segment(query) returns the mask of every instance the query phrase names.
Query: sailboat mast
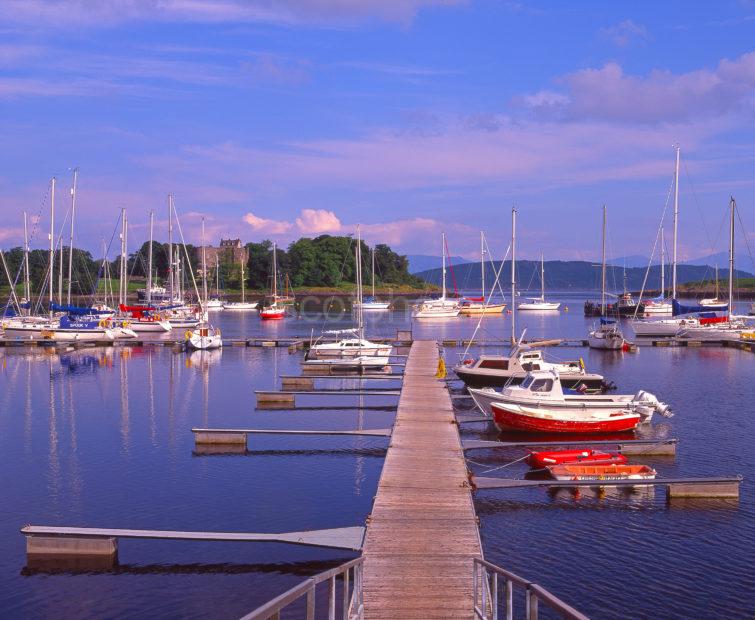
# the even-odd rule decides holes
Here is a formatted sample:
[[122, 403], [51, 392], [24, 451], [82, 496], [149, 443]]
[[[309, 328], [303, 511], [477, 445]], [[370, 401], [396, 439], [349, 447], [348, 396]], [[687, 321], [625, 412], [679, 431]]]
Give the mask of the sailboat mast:
[[371, 250], [371, 276], [372, 294], [373, 299], [375, 295], [375, 251], [374, 246]]
[[485, 299], [485, 259], [484, 238], [484, 234], [482, 230], [480, 233], [481, 261], [481, 288], [483, 303]]
[[207, 281], [206, 260], [205, 237], [205, 219], [203, 216], [202, 221], [202, 274], [203, 288], [202, 313], [204, 314], [207, 304], [208, 296]]
[[174, 274], [173, 263], [174, 259], [173, 250], [172, 235], [173, 231], [172, 224], [173, 199], [172, 194], [168, 194], [168, 201], [169, 214], [168, 225], [168, 275], [169, 289], [170, 303], [172, 303], [175, 298], [174, 289]]
[[122, 223], [120, 236], [121, 244], [120, 270], [119, 293], [119, 304], [125, 305], [126, 295], [125, 293], [126, 285], [126, 212], [125, 208], [122, 208], [121, 217], [121, 223]]
[[273, 303], [275, 303], [277, 298], [277, 248], [275, 243], [273, 243], [273, 299]]
[[64, 250], [62, 234], [62, 229], [61, 234], [59, 238], [59, 252], [58, 275], [58, 303], [62, 305], [63, 303], [63, 278]]
[[445, 242], [445, 234], [443, 231], [442, 236], [442, 299], [445, 300], [446, 296], [446, 265]]
[[28, 236], [27, 213], [25, 210], [23, 214], [24, 218], [24, 262], [25, 280], [24, 285], [25, 287], [24, 292], [26, 301], [30, 303], [31, 299], [30, 286], [29, 259], [29, 245]]
[[[54, 238], [54, 202], [56, 178], [52, 176], [51, 185], [51, 213], [50, 236], [50, 240], [49, 261], [50, 265], [49, 280], [49, 301], [51, 305], [54, 300], [54, 288], [53, 284], [54, 264], [54, 247], [55, 243]], [[53, 314], [52, 306], [50, 305], [49, 311], [51, 319]]]
[[246, 252], [242, 250], [241, 257], [241, 290], [242, 298], [241, 300], [243, 304], [245, 301], [245, 286], [244, 269], [244, 265]]
[[715, 297], [717, 301], [719, 298], [719, 279], [718, 268], [718, 264], [716, 264], [715, 269]]
[[664, 236], [664, 231], [662, 227], [660, 232], [661, 252], [661, 271], [660, 276], [661, 292], [661, 296], [664, 297], [665, 287], [665, 259]]
[[515, 264], [516, 248], [516, 209], [512, 207], [512, 221], [511, 248], [512, 252], [511, 267], [511, 341], [512, 345], [516, 344], [516, 329], [515, 325], [516, 311], [516, 268]]
[[69, 240], [68, 273], [67, 304], [71, 305], [72, 273], [72, 268], [74, 245], [74, 224], [76, 201], [77, 178], [78, 172], [78, 168], [74, 168], [73, 173], [73, 183], [71, 191], [71, 212], [70, 235]]
[[147, 305], [151, 307], [152, 295], [152, 289], [153, 285], [152, 281], [153, 265], [153, 236], [154, 212], [152, 209], [150, 212], [149, 237], [148, 260], [147, 289]]
[[216, 255], [216, 293], [218, 297], [220, 296], [219, 281], [219, 260], [217, 254]]
[[601, 315], [605, 315], [606, 276], [606, 205], [603, 206], [602, 231], [601, 258]]
[[730, 319], [733, 313], [733, 290], [734, 268], [734, 243], [735, 215], [736, 203], [732, 195], [730, 198], [730, 226], [729, 257], [729, 272], [728, 293], [729, 297], [728, 302], [728, 312]]
[[358, 337], [360, 340], [364, 339], [363, 308], [362, 277], [361, 244], [361, 234], [360, 227], [358, 224], [357, 229], [357, 234], [355, 254], [356, 266], [357, 301], [357, 313]]
[[541, 301], [543, 302], [545, 301], [544, 290], [544, 255], [542, 251], [541, 254]]
[[676, 149], [676, 158], [674, 182], [674, 204], [673, 227], [673, 243], [672, 266], [672, 299], [676, 299], [677, 285], [677, 253], [678, 231], [678, 210], [679, 180], [680, 158], [680, 148], [677, 144]]

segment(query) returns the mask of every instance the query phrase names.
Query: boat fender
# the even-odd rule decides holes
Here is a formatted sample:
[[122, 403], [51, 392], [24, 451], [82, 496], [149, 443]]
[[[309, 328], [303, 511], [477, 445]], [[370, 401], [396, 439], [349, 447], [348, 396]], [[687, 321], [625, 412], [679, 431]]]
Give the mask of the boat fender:
[[103, 329], [107, 327], [107, 321], [104, 319], [103, 319], [99, 321], [98, 326]]
[[471, 358], [469, 358], [462, 361], [463, 365], [468, 366], [473, 364], [475, 360]]
[[184, 335], [186, 340], [189, 340], [191, 337], [192, 336], [192, 332], [188, 330], [187, 330]]

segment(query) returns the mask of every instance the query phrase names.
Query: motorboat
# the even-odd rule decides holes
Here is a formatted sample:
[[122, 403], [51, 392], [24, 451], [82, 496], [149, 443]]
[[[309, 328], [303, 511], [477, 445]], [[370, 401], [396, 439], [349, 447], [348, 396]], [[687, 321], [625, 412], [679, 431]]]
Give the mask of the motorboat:
[[625, 341], [623, 334], [619, 325], [615, 320], [600, 318], [600, 325], [588, 333], [588, 344], [590, 348], [606, 350], [620, 350], [624, 347]]
[[624, 464], [627, 460], [625, 456], [619, 453], [611, 453], [598, 450], [588, 449], [577, 450], [573, 449], [567, 450], [539, 451], [530, 451], [526, 461], [532, 468], [542, 469], [556, 465], [567, 464], [582, 464], [593, 465], [600, 464], [604, 465], [609, 464]]
[[164, 333], [172, 330], [173, 327], [169, 321], [162, 318], [157, 312], [157, 308], [150, 306], [128, 306], [120, 303], [119, 309], [127, 318], [129, 324], [129, 328], [138, 333]]
[[522, 302], [517, 305], [517, 309], [521, 311], [553, 311], [558, 310], [561, 304], [558, 302], [546, 302], [545, 297], [544, 272], [544, 257], [541, 252], [541, 268], [540, 272], [541, 290], [541, 295], [538, 297], [531, 297]]
[[559, 464], [548, 468], [550, 476], [559, 481], [601, 481], [599, 482], [622, 480], [652, 480], [656, 478], [657, 472], [652, 468], [646, 465], [617, 464], [597, 465], [567, 464]]
[[[330, 330], [323, 332], [323, 336], [311, 344], [307, 354], [307, 359], [314, 359], [337, 358], [364, 356], [389, 356], [392, 350], [392, 345], [375, 343], [361, 337], [359, 327], [353, 329], [341, 330]], [[339, 335], [351, 335], [334, 342], [323, 342], [322, 337], [326, 335]]]
[[497, 428], [502, 431], [513, 431], [533, 433], [607, 433], [632, 431], [641, 423], [641, 416], [637, 413], [624, 409], [617, 409], [602, 411], [565, 411], [553, 412], [541, 407], [534, 407], [498, 402], [494, 402], [491, 407], [493, 420]]
[[571, 416], [575, 416], [575, 421], [580, 421], [581, 415], [585, 424], [601, 422], [619, 412], [637, 414], [639, 422], [649, 422], [655, 412], [668, 417], [672, 415], [668, 405], [658, 400], [656, 396], [641, 389], [634, 395], [587, 394], [574, 391], [565, 391], [558, 372], [551, 370], [531, 371], [520, 385], [510, 385], [499, 391], [489, 388], [469, 388], [469, 392], [479, 409], [485, 414], [495, 416], [495, 407], [500, 404], [514, 410], [513, 416], [520, 412], [524, 417], [531, 412], [538, 419], [542, 418], [544, 428], [551, 422], [556, 430], [569, 421]]
[[586, 372], [584, 364], [581, 360], [552, 363], [545, 361], [542, 350], [534, 349], [520, 341], [512, 350], [508, 356], [483, 354], [476, 359], [466, 359], [452, 369], [467, 386], [476, 387], [493, 387], [520, 383], [531, 370], [554, 370], [558, 373], [563, 385], [569, 389], [603, 390], [608, 387], [600, 374]]

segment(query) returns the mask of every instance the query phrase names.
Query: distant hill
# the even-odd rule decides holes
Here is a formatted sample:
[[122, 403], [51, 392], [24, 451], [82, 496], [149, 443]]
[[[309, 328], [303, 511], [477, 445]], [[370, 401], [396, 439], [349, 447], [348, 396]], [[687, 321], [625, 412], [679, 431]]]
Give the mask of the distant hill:
[[[546, 289], [555, 290], [600, 290], [600, 264], [582, 261], [546, 261], [545, 266]], [[540, 286], [539, 275], [540, 265], [538, 261], [521, 260], [516, 262], [518, 287], [522, 290], [537, 290]], [[459, 289], [479, 289], [481, 285], [480, 263], [474, 262], [454, 266], [454, 276]], [[677, 283], [705, 280], [713, 278], [711, 268], [706, 266], [686, 265], [678, 265]], [[607, 290], [616, 291], [623, 289], [623, 267], [607, 266]], [[641, 290], [646, 268], [628, 267], [626, 271], [628, 290]], [[431, 284], [440, 285], [442, 269], [436, 268], [413, 274]], [[650, 271], [645, 289], [657, 289], [660, 285], [660, 266], [653, 266]], [[500, 283], [505, 290], [510, 280], [510, 261], [506, 261], [501, 272]], [[492, 268], [486, 268], [486, 287], [490, 289], [495, 279]], [[753, 277], [748, 272], [736, 270], [736, 278]], [[670, 287], [670, 271], [666, 272], [666, 285]], [[447, 286], [453, 286], [450, 274], [447, 281]], [[495, 261], [495, 268], [499, 269], [500, 261]]]
[[[623, 268], [625, 265], [627, 268], [634, 267], [648, 268], [649, 257], [640, 255], [631, 255], [629, 256], [612, 259], [607, 259], [607, 264]], [[658, 258], [655, 258], [654, 263], [660, 262]]]
[[[405, 257], [409, 260], [409, 265], [408, 269], [409, 273], [414, 274], [423, 271], [439, 268], [441, 264], [441, 256], [423, 255], [408, 255]], [[452, 266], [469, 262], [468, 260], [457, 256], [453, 256], [449, 259]]]

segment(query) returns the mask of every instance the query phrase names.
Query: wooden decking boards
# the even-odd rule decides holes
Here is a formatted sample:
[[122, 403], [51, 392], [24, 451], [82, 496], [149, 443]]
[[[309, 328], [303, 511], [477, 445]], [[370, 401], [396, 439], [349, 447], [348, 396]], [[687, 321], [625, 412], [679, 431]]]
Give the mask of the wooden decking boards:
[[467, 477], [466, 465], [448, 391], [444, 383], [435, 378], [439, 356], [437, 344], [433, 341], [414, 341], [407, 363], [391, 442], [387, 453], [366, 535], [364, 547], [364, 593], [366, 618], [472, 618], [472, 557], [482, 557], [478, 526]]

